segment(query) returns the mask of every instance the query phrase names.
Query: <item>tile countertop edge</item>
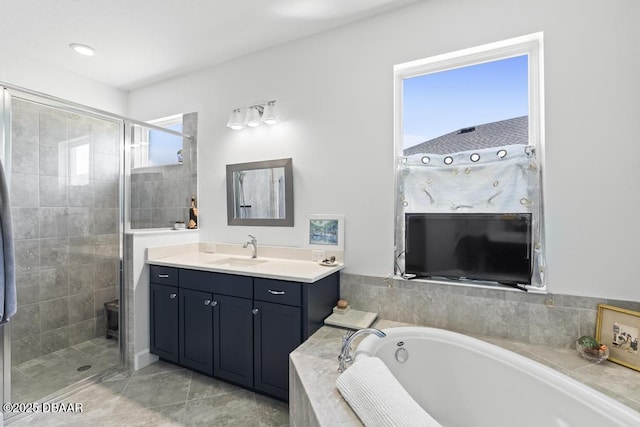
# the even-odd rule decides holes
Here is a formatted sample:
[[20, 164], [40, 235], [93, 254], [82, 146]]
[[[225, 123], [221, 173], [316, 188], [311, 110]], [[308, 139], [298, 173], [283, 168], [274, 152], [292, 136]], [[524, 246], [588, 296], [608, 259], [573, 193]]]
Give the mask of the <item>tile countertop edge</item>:
[[[219, 260], [230, 257], [242, 258], [236, 255], [222, 254], [207, 254], [212, 260], [205, 262], [184, 262], [185, 253], [176, 257], [172, 256], [146, 259], [146, 264], [204, 271], [255, 277], [261, 278], [301, 282], [308, 283], [313, 283], [343, 269], [345, 264], [337, 265], [333, 267], [320, 266], [315, 262], [307, 261], [261, 258], [272, 263], [278, 263], [282, 270], [274, 272], [267, 272], [256, 270], [255, 267], [226, 267], [210, 265], [211, 261]], [[294, 265], [307, 265], [311, 268], [317, 265], [319, 268], [307, 274], [293, 273], [288, 273], [286, 263], [290, 262]], [[203, 252], [194, 252], [193, 256], [200, 256]]]

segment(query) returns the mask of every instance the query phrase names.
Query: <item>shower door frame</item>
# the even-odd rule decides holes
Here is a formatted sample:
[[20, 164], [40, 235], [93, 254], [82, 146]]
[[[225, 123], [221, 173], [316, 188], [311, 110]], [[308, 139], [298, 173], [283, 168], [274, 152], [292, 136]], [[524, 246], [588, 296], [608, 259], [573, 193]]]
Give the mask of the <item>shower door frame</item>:
[[[122, 116], [16, 86], [0, 82], [2, 93], [0, 132], [2, 137], [0, 149], [0, 160], [7, 165], [5, 172], [10, 180], [11, 170], [11, 99], [15, 97], [30, 102], [34, 102], [49, 107], [117, 124], [119, 128], [119, 174], [118, 183], [119, 195], [118, 199], [119, 209], [118, 231], [119, 239], [119, 289], [118, 293], [119, 305], [119, 343], [119, 361], [118, 368], [127, 368], [128, 360], [126, 353], [128, 339], [127, 334], [127, 323], [126, 279], [128, 273], [127, 260], [129, 256], [125, 243], [126, 223], [129, 208], [126, 202], [125, 183], [126, 163], [126, 149], [128, 129], [127, 121], [137, 122]], [[11, 322], [0, 326], [0, 364], [2, 368], [3, 377], [0, 389], [0, 402], [5, 403], [11, 402]], [[4, 411], [0, 417], [0, 427], [4, 418]]]

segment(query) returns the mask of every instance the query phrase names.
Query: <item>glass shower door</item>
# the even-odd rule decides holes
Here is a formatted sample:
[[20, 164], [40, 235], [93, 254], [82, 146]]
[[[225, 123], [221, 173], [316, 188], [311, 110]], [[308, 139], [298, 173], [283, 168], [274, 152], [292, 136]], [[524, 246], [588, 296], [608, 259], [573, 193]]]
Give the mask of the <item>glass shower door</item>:
[[121, 174], [122, 121], [103, 117], [21, 93], [13, 93], [11, 104], [10, 190], [14, 228], [18, 311], [11, 321], [11, 401], [16, 402], [40, 401], [79, 381], [98, 374], [121, 364], [118, 329], [118, 317], [120, 295], [122, 243]]

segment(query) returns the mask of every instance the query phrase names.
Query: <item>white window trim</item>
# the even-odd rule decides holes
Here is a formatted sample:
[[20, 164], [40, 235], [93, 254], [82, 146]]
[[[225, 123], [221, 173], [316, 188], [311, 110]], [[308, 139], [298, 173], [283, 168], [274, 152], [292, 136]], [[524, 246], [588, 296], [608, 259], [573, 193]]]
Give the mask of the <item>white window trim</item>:
[[[528, 63], [529, 85], [528, 90], [529, 108], [529, 144], [535, 148], [540, 168], [540, 175], [541, 195], [545, 186], [545, 170], [544, 166], [545, 150], [544, 123], [544, 80], [543, 76], [544, 64], [543, 32], [535, 33], [447, 53], [399, 64], [394, 66], [394, 184], [396, 213], [394, 221], [398, 221], [398, 167], [403, 156], [403, 83], [405, 79], [438, 72], [524, 55], [529, 55]], [[541, 241], [541, 251], [545, 255], [544, 220], [544, 202], [541, 198], [539, 209]], [[540, 286], [527, 286], [528, 291], [546, 293], [546, 281], [547, 271], [542, 271], [544, 278]], [[398, 254], [394, 250], [394, 258]]]
[[[154, 166], [149, 166], [149, 149], [150, 131], [153, 129], [140, 125], [133, 125], [134, 133], [133, 139], [135, 143], [132, 147], [133, 166], [132, 169], [136, 171], [144, 169], [148, 172], [150, 171], [154, 171], [158, 168], [179, 165], [178, 163], [174, 164], [169, 164]], [[183, 115], [182, 113], [148, 121], [149, 124], [161, 127], [166, 127], [183, 122]]]

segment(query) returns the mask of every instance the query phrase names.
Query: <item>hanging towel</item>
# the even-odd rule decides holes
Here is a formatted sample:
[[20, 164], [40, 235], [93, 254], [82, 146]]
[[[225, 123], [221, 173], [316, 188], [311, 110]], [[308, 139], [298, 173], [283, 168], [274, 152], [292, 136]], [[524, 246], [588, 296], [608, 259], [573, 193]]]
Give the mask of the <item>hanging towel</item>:
[[356, 362], [337, 378], [338, 389], [366, 427], [414, 427], [423, 426], [433, 427], [440, 426], [409, 394], [393, 375], [382, 361], [376, 357], [367, 357]]
[[9, 191], [4, 170], [0, 162], [0, 324], [6, 323], [16, 313], [17, 305], [15, 275], [15, 258], [11, 214], [11, 209], [9, 197]]

